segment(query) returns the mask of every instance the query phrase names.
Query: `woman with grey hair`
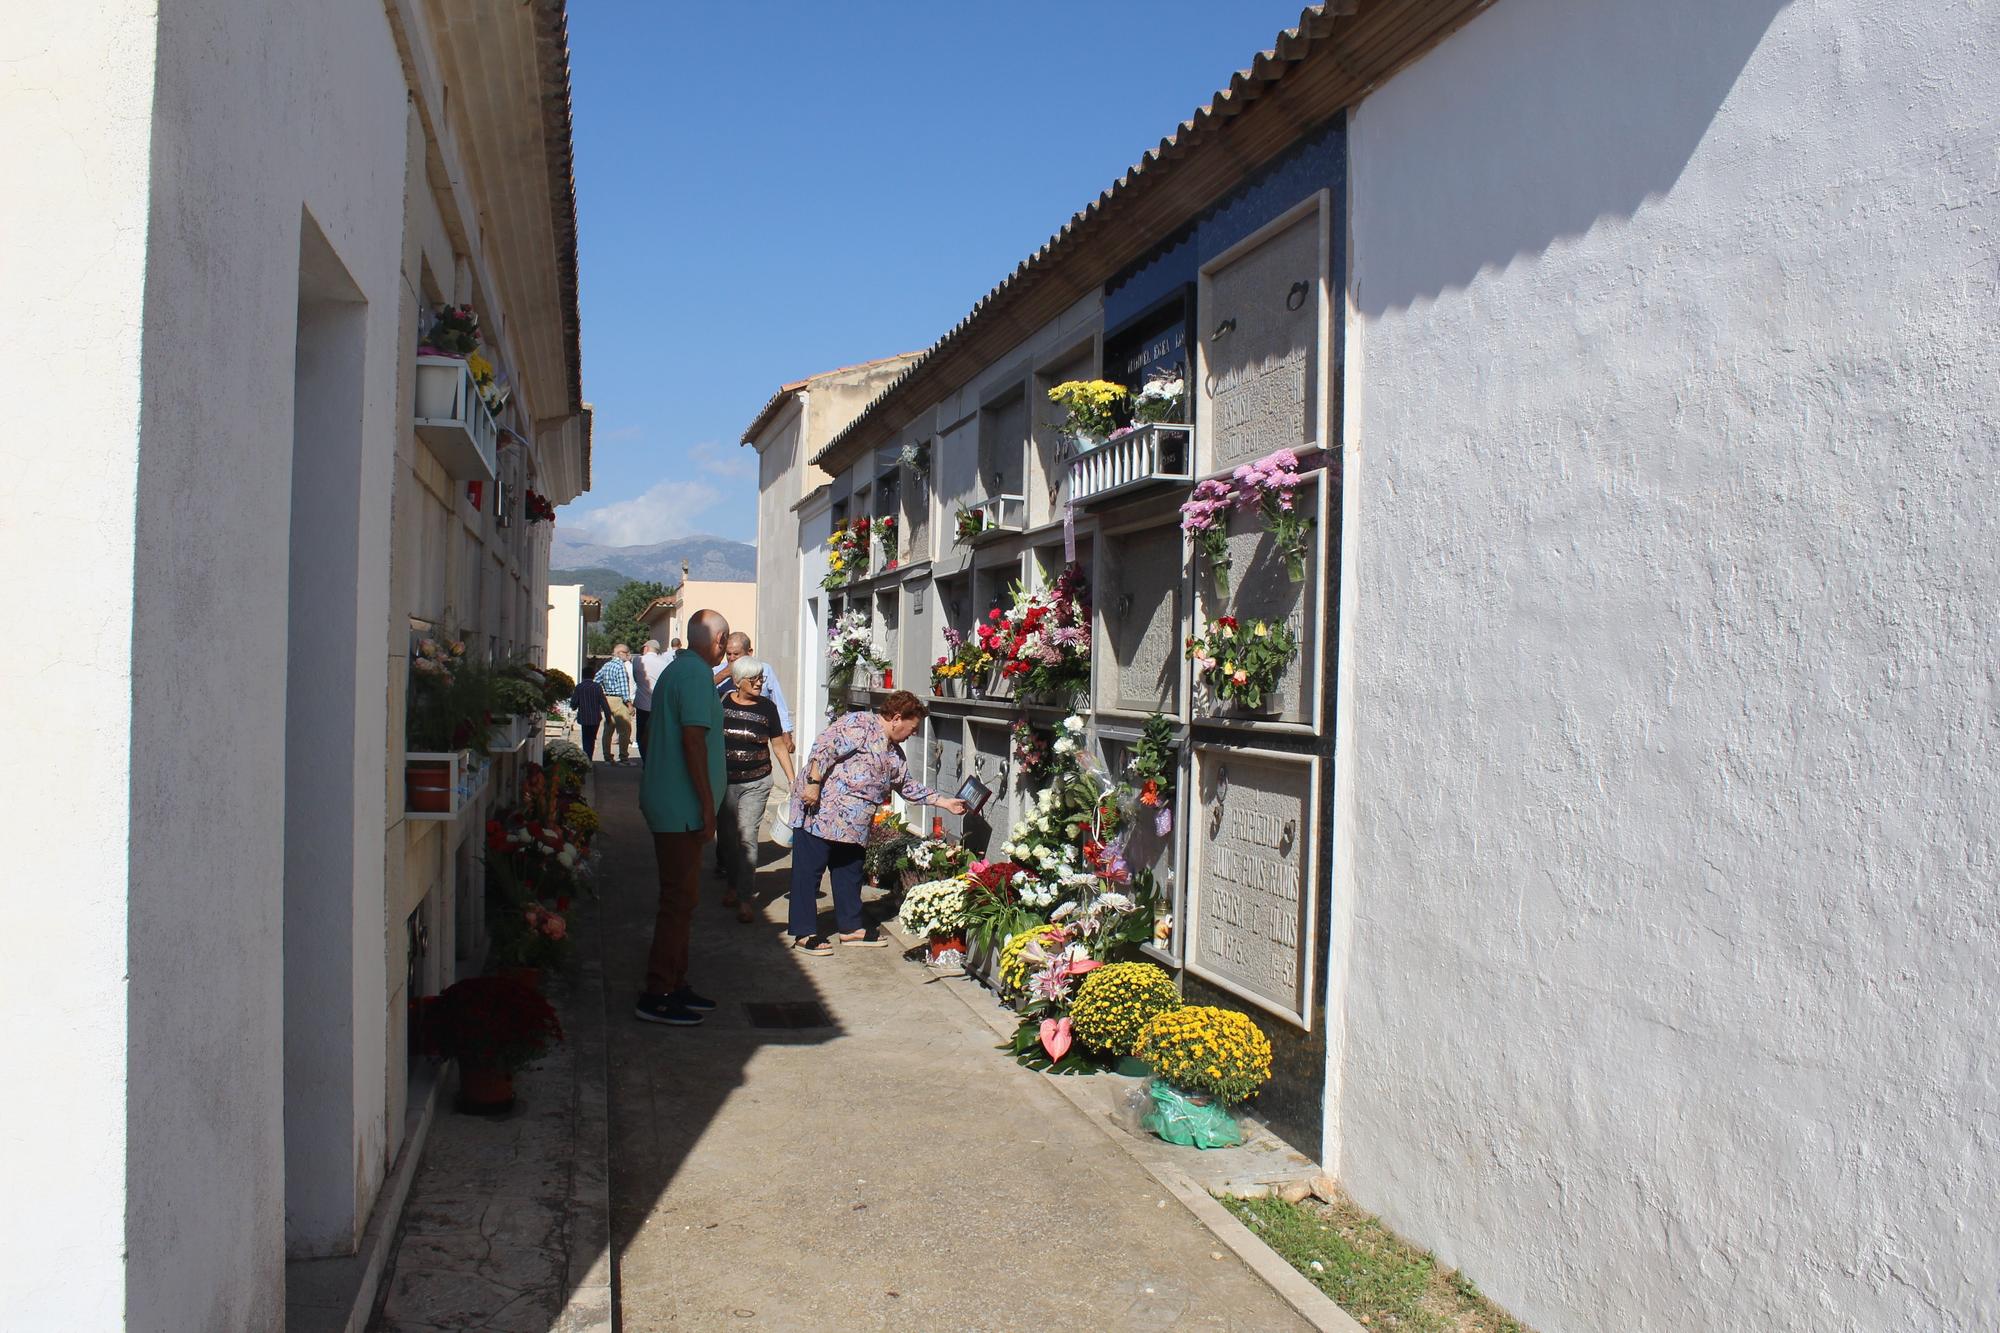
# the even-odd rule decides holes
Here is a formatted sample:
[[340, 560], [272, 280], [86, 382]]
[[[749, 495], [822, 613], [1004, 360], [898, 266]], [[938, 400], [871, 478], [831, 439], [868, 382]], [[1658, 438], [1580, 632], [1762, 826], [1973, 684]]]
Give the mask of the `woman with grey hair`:
[[773, 702], [764, 696], [767, 665], [758, 659], [744, 655], [729, 666], [733, 688], [722, 696], [727, 785], [718, 812], [717, 836], [729, 886], [722, 905], [734, 908], [740, 923], [755, 922], [754, 878], [758, 863], [761, 827], [773, 785], [773, 758], [785, 772], [789, 783], [795, 781], [792, 747]]

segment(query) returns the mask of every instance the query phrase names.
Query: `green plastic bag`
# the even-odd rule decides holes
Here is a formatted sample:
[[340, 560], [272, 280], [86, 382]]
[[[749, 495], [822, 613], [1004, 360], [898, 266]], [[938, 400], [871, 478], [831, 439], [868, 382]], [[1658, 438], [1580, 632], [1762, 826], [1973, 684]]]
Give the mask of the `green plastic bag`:
[[1153, 1107], [1141, 1117], [1141, 1126], [1169, 1143], [1205, 1149], [1232, 1147], [1241, 1144], [1243, 1136], [1238, 1120], [1226, 1105], [1204, 1094], [1187, 1093], [1155, 1078], [1145, 1086]]

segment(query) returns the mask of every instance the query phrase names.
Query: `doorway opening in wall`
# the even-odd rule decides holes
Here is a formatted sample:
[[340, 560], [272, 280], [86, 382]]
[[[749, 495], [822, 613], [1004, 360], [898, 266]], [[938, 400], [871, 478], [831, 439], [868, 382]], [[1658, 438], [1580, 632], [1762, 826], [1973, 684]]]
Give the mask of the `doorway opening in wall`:
[[379, 1086], [372, 1092], [358, 1071], [381, 1069], [383, 974], [379, 849], [371, 866], [361, 857], [356, 776], [360, 726], [358, 698], [361, 468], [367, 309], [362, 293], [312, 217], [302, 213], [297, 297], [286, 651], [284, 881], [283, 885], [284, 1177], [286, 1252], [296, 1258], [349, 1254], [356, 1248], [367, 1203], [359, 1153], [378, 1124]]

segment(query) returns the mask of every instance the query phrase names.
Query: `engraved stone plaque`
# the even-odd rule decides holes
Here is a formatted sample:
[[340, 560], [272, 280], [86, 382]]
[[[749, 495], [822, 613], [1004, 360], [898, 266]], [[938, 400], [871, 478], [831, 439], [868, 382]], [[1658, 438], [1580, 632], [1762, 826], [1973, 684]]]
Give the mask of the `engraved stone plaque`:
[[927, 580], [919, 578], [904, 585], [902, 590], [903, 610], [902, 657], [896, 664], [896, 685], [922, 695], [929, 689], [929, 668], [934, 658], [930, 651], [933, 637], [931, 627], [936, 601]]
[[1317, 761], [1309, 756], [1293, 756], [1196, 746], [1194, 764], [1197, 799], [1188, 813], [1191, 861], [1186, 959], [1190, 970], [1304, 1027], [1311, 1027], [1315, 865], [1313, 816]]
[[1106, 537], [1105, 586], [1100, 590], [1096, 604], [1105, 623], [1114, 670], [1097, 673], [1101, 704], [1113, 710], [1143, 714], [1159, 711], [1178, 716], [1181, 669], [1181, 538], [1177, 525]]
[[1011, 831], [1020, 799], [1009, 774], [1010, 733], [1006, 724], [973, 722], [968, 724], [972, 762], [969, 773], [978, 777], [995, 793], [983, 813], [984, 821], [992, 827], [993, 835], [989, 850], [995, 853]]
[[1313, 211], [1211, 274], [1203, 318], [1209, 330], [1202, 347], [1204, 390], [1208, 397], [1205, 442], [1209, 471], [1217, 471], [1259, 458], [1281, 447], [1297, 448], [1316, 438], [1320, 315], [1318, 302], [1322, 265], [1319, 214]]

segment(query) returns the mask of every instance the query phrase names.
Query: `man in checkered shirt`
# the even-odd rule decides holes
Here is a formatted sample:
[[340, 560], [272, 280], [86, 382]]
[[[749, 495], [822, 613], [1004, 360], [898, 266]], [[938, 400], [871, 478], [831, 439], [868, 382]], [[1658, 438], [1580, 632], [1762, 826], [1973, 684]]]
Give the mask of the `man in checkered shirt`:
[[594, 678], [604, 692], [609, 717], [605, 733], [604, 748], [606, 761], [610, 760], [613, 735], [615, 731], [619, 754], [618, 763], [628, 763], [634, 724], [633, 703], [636, 689], [630, 664], [631, 653], [628, 645], [620, 643], [615, 646], [613, 657], [600, 668]]

